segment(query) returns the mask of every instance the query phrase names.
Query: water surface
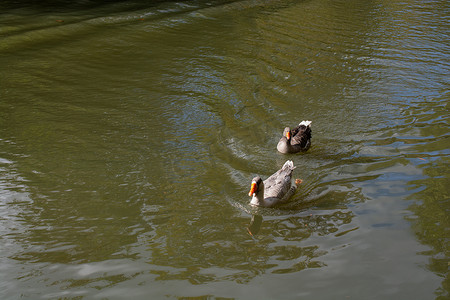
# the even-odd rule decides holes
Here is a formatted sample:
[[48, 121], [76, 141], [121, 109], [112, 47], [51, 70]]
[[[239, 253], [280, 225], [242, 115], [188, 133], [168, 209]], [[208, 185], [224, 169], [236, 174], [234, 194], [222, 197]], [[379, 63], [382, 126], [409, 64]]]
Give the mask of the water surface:
[[[169, 2], [119, 1], [103, 3], [84, 1], [69, 5], [37, 5], [6, 2], [0, 6], [0, 263], [1, 299], [40, 298], [233, 299], [446, 299], [449, 295], [449, 100], [449, 4], [445, 1], [313, 1], [203, 1]], [[265, 178], [277, 170], [288, 159], [294, 160], [296, 177], [305, 180], [289, 204], [273, 209], [256, 209], [249, 206], [248, 192], [251, 178], [257, 174]], [[283, 155], [275, 151], [284, 126], [293, 126], [304, 119], [313, 120], [313, 146], [305, 154]]]

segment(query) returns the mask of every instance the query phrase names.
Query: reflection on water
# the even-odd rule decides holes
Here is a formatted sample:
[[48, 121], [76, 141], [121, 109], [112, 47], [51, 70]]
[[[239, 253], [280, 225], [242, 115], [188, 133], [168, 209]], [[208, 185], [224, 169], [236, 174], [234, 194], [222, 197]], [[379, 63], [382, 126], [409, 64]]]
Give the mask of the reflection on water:
[[253, 236], [257, 235], [261, 227], [263, 217], [260, 215], [255, 214], [251, 216], [251, 221], [248, 227], [247, 228], [248, 233]]
[[[430, 248], [420, 253], [430, 258], [427, 264], [427, 268], [443, 278], [442, 285], [435, 293], [438, 297], [443, 299], [448, 296], [449, 286], [448, 258], [449, 254], [448, 228], [450, 228], [449, 209], [449, 201], [450, 197], [447, 186], [449, 181], [447, 176], [450, 172], [449, 161], [449, 149], [444, 150], [445, 155], [441, 154], [440, 140], [444, 141], [448, 139], [448, 121], [447, 116], [442, 118], [443, 113], [448, 110], [448, 102], [445, 97], [442, 102], [436, 102], [426, 108], [419, 106], [415, 107], [416, 115], [414, 119], [415, 123], [424, 124], [419, 127], [425, 138], [415, 143], [411, 143], [410, 149], [414, 154], [410, 155], [415, 157], [416, 166], [422, 170], [423, 178], [409, 182], [409, 188], [416, 191], [408, 197], [413, 203], [407, 208], [414, 214], [405, 218], [412, 223], [412, 228], [419, 241]], [[425, 155], [418, 155], [423, 148], [427, 149]]]
[[[320, 0], [299, 2], [265, 1], [166, 2], [116, 1], [101, 4], [84, 0], [65, 8], [34, 5], [0, 4], [0, 83], [0, 232], [1, 298], [77, 298], [181, 298], [328, 299], [331, 293], [335, 298], [404, 299], [448, 298], [448, 140], [448, 33], [446, 29], [448, 2], [390, 1], [373, 2]], [[298, 167], [293, 174], [304, 182], [288, 204], [272, 209], [249, 207], [248, 184], [255, 173], [267, 178], [289, 158]], [[312, 147], [307, 153], [285, 156], [275, 150], [284, 127], [305, 119], [313, 119]]]
[[449, 286], [448, 287], [449, 277], [448, 268], [449, 264], [448, 259], [449, 243], [448, 239], [449, 217], [449, 206], [448, 201], [449, 197], [448, 193], [442, 193], [446, 188], [448, 181], [444, 174], [449, 174], [448, 159], [445, 166], [432, 162], [423, 164], [425, 174], [428, 178], [419, 182], [411, 182], [412, 185], [420, 191], [411, 195], [410, 198], [416, 201], [408, 208], [414, 213], [406, 219], [411, 222], [412, 227], [420, 242], [431, 247], [419, 254], [424, 255], [431, 258], [427, 264], [428, 269], [443, 278], [443, 284], [435, 293], [444, 299], [448, 294]]

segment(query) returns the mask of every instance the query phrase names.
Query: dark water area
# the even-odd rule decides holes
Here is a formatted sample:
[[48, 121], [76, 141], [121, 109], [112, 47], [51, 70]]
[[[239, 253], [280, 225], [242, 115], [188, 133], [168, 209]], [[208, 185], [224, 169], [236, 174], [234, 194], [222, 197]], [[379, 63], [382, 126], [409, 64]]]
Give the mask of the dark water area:
[[[450, 226], [449, 165], [450, 4], [446, 1], [309, 1], [69, 1], [3, 1], [0, 5], [0, 265], [0, 299], [98, 299], [340, 299], [449, 299], [449, 230]], [[280, 168], [287, 159], [296, 165], [294, 176], [304, 181], [289, 203], [275, 208], [251, 208], [248, 195], [251, 179], [258, 174], [264, 179]], [[304, 120], [312, 120], [312, 147], [305, 153], [286, 155], [277, 152], [276, 146], [285, 126], [293, 126]]]

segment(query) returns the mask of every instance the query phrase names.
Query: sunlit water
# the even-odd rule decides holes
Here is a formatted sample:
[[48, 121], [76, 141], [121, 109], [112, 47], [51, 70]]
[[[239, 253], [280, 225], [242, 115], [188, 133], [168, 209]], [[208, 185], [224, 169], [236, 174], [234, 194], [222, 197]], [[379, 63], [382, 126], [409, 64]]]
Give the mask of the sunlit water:
[[[78, 1], [79, 5], [0, 4], [0, 299], [32, 298], [192, 299], [446, 299], [449, 295], [449, 77], [449, 3], [445, 1], [260, 1], [112, 2]], [[277, 170], [288, 159], [295, 161], [295, 177], [304, 181], [290, 203], [274, 209], [256, 209], [248, 206], [250, 179], [257, 174], [265, 178]], [[304, 119], [313, 120], [313, 146], [305, 154], [281, 155], [275, 150], [284, 126], [293, 126]]]

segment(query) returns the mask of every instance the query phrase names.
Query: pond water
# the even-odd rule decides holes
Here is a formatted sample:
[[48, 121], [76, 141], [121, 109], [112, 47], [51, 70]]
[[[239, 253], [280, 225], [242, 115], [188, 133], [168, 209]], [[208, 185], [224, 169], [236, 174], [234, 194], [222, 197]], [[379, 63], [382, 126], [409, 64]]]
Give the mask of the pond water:
[[[0, 271], [0, 299], [124, 299], [418, 299], [448, 299], [450, 293], [449, 265], [449, 232], [450, 224], [449, 167], [450, 1], [400, 1], [324, 0], [284, 1], [55, 1], [45, 4], [5, 1], [0, 4]], [[274, 209], [249, 207], [250, 180], [257, 174], [266, 179], [289, 159], [297, 166], [294, 176], [304, 181], [289, 203]], [[305, 153], [284, 156], [275, 150], [284, 126], [293, 126], [304, 120], [312, 120], [312, 147]]]

